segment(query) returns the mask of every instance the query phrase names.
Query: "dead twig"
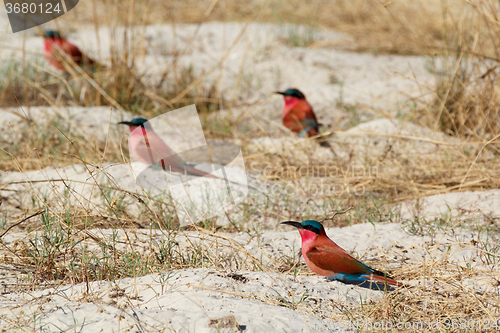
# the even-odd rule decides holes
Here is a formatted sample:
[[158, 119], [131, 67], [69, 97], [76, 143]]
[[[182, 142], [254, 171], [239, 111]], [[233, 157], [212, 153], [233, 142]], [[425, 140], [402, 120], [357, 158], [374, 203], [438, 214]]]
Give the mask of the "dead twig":
[[9, 231], [14, 227], [26, 221], [31, 218], [39, 215], [45, 212], [45, 209], [43, 209], [25, 218], [24, 218], [10, 226], [7, 230], [0, 235], [0, 239]]
[[350, 210], [354, 208], [355, 207], [351, 205], [351, 206], [346, 209], [343, 211], [338, 211], [334, 212], [334, 213], [331, 217], [330, 219], [332, 220], [338, 215], [344, 214], [348, 212]]

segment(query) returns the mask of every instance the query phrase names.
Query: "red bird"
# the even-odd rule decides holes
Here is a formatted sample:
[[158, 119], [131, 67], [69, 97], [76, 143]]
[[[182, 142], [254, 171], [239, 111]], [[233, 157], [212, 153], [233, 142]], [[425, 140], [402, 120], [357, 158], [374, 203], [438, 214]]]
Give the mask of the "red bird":
[[78, 65], [83, 68], [90, 68], [93, 72], [101, 65], [81, 52], [78, 47], [72, 44], [62, 37], [58, 31], [48, 30], [44, 34], [44, 53], [46, 58], [51, 65], [61, 70], [66, 71], [64, 64], [62, 55], [59, 53], [63, 52], [69, 56]]
[[300, 223], [291, 221], [281, 222], [298, 228], [302, 241], [302, 254], [309, 268], [314, 272], [320, 275], [325, 276], [330, 280], [337, 280], [349, 284], [355, 284], [364, 287], [377, 290], [386, 288], [390, 290], [394, 288], [389, 286], [402, 286], [402, 284], [389, 277], [388, 275], [380, 271], [371, 268], [362, 262], [348, 254], [345, 250], [340, 247], [327, 236], [324, 228], [319, 222], [312, 220], [307, 220]]
[[[319, 128], [320, 124], [318, 122], [312, 107], [307, 101], [305, 95], [297, 89], [290, 88], [283, 92], [277, 92], [275, 93], [283, 95], [285, 104], [282, 113], [282, 118], [284, 126], [296, 133], [301, 137], [309, 137], [319, 135]], [[322, 139], [319, 145], [326, 147], [330, 147], [330, 144]]]
[[[147, 119], [141, 118], [135, 118], [130, 121], [123, 121], [118, 123], [128, 125], [131, 133], [129, 140], [130, 153], [136, 160], [149, 165], [154, 165], [161, 168], [166, 171], [179, 173], [202, 177], [205, 176], [213, 178], [218, 178], [218, 177], [195, 168], [189, 165], [172, 151], [171, 149], [153, 130]], [[136, 130], [139, 126], [141, 130]]]

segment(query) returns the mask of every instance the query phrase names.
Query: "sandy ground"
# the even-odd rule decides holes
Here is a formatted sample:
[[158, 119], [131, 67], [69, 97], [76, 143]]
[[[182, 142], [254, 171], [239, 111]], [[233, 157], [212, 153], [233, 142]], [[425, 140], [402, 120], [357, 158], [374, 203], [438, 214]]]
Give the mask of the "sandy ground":
[[[272, 92], [291, 87], [299, 88], [309, 99], [325, 125], [334, 125], [336, 107], [331, 107], [338, 102], [350, 105], [365, 105], [386, 115], [395, 116], [401, 103], [407, 103], [408, 98], [422, 96], [434, 83], [434, 76], [426, 70], [426, 59], [419, 57], [408, 57], [350, 53], [330, 47], [338, 40], [349, 40], [348, 36], [329, 30], [314, 29], [314, 43], [308, 48], [286, 46], [292, 28], [286, 25], [226, 23], [206, 23], [197, 31], [196, 25], [176, 25], [175, 30], [169, 25], [146, 26], [146, 38], [141, 42], [147, 53], [140, 64], [145, 73], [150, 73], [151, 81], [155, 80], [154, 74], [170, 65], [175, 56], [181, 65], [192, 66], [198, 72], [210, 72], [224, 58], [222, 70], [214, 70], [211, 77], [220, 81], [220, 90], [230, 96], [236, 94], [248, 104], [264, 99], [267, 106], [260, 106], [266, 110], [280, 109], [281, 98], [273, 97]], [[43, 64], [43, 40], [32, 32], [14, 34], [2, 32], [3, 50], [0, 56], [5, 59], [11, 59], [19, 56], [23, 50]], [[105, 62], [109, 57], [110, 33], [106, 28], [99, 29], [97, 37], [92, 27], [66, 36], [69, 40], [79, 46], [90, 56]], [[299, 28], [297, 34], [305, 39], [309, 31]], [[279, 114], [275, 114], [271, 119], [279, 120]], [[49, 24], [43, 29], [55, 28]]]
[[471, 216], [484, 215], [492, 218], [500, 216], [500, 191], [495, 190], [483, 191], [473, 192], [467, 191], [436, 195], [423, 198], [416, 202], [412, 202], [404, 205], [402, 212], [404, 216], [410, 217], [419, 214], [430, 218], [443, 215], [454, 216], [459, 216], [464, 215]]
[[[265, 330], [302, 332], [323, 331], [349, 331], [349, 322], [327, 317], [330, 310], [338, 304], [349, 306], [381, 297], [380, 292], [343, 284], [339, 282], [327, 282], [323, 277], [299, 275], [295, 278], [289, 275], [228, 269], [224, 272], [206, 268], [179, 270], [110, 282], [101, 281], [88, 284], [65, 285], [28, 293], [7, 293], [0, 297], [5, 307], [1, 314], [5, 320], [21, 324], [35, 316], [34, 329], [43, 331], [76, 330], [108, 332], [126, 330], [137, 332], [158, 330], [212, 332], [208, 321], [234, 315], [239, 326], [250, 332], [260, 332]], [[394, 265], [416, 265], [427, 260], [449, 260], [458, 265], [464, 265], [477, 255], [474, 246], [457, 245], [457, 240], [469, 239], [471, 235], [465, 232], [459, 235], [412, 236], [402, 230], [399, 224], [361, 224], [346, 228], [330, 228], [326, 232], [347, 250], [357, 252], [362, 259], [371, 258], [370, 264], [389, 260]], [[263, 254], [270, 259], [288, 252], [295, 253], [300, 247], [299, 234], [295, 231], [265, 232], [260, 240], [250, 240], [244, 235], [224, 234], [235, 240], [256, 257]], [[481, 291], [492, 290], [494, 281], [489, 278], [464, 281], [467, 286]], [[209, 240], [194, 232], [187, 232], [176, 240], [187, 247], [187, 240], [208, 244]], [[133, 242], [138, 248], [150, 239], [151, 230], [133, 231], [137, 237]], [[25, 235], [12, 233], [4, 241], [8, 244], [20, 239]], [[295, 311], [279, 304], [283, 301], [282, 295], [287, 301], [297, 303]], [[109, 236], [110, 230], [91, 230], [102, 237]], [[423, 279], [414, 281], [402, 281], [411, 285], [433, 282]], [[125, 230], [119, 233], [118, 240], [125, 240]], [[317, 304], [312, 312], [306, 305]], [[164, 238], [159, 232], [152, 239]], [[303, 302], [299, 301], [304, 294], [308, 296]]]
[[[154, 331], [197, 332], [216, 332], [211, 320], [230, 316], [223, 331], [233, 332], [239, 329], [245, 332], [280, 331], [286, 332], [351, 331], [352, 327], [339, 325], [336, 318], [326, 317], [340, 305], [349, 306], [381, 297], [382, 293], [336, 282], [326, 282], [323, 277], [260, 272], [228, 267], [227, 271], [217, 271], [207, 268], [172, 271], [109, 282], [99, 281], [86, 284], [63, 285], [29, 292], [12, 291], [18, 281], [15, 273], [2, 273], [3, 292], [0, 296], [0, 329], [8, 330], [27, 326], [37, 331], [139, 332]], [[245, 27], [237, 23], [222, 24], [216, 22], [203, 25], [194, 42], [180, 59], [184, 64], [195, 64], [196, 70], [207, 71], [228, 53], [222, 72], [222, 91], [240, 94], [243, 100], [261, 102], [248, 112], [259, 115], [269, 130], [279, 128], [282, 100], [272, 95], [272, 91], [293, 87], [301, 89], [315, 107], [319, 118], [327, 126], [335, 130], [340, 113], [338, 104], [366, 105], [387, 117], [395, 117], [400, 104], [412, 97], [421, 96], [425, 88], [416, 83], [415, 78], [432, 86], [434, 77], [425, 69], [425, 58], [349, 53], [329, 47], [335, 40], [349, 38], [333, 31], [317, 31], [317, 42], [308, 48], [291, 48], [282, 42], [287, 27], [255, 24]], [[477, 235], [464, 230], [450, 234], [445, 230], [432, 235], [416, 235], [400, 224], [360, 224], [340, 229], [332, 228], [326, 231], [338, 244], [378, 269], [416, 265], [429, 260], [451, 260], [462, 266], [479, 257], [473, 245], [467, 246]], [[435, 153], [440, 142], [454, 144], [454, 140], [442, 134], [394, 119], [381, 118], [366, 122], [339, 134], [333, 141], [342, 158], [349, 157], [349, 151], [340, 149], [343, 143], [366, 153], [384, 150], [388, 143], [400, 154]], [[20, 201], [29, 204], [32, 193], [58, 195], [64, 194], [64, 189], [54, 179], [68, 178], [74, 199], [80, 197], [89, 210], [103, 205], [103, 199], [88, 182], [93, 174], [81, 164], [62, 168], [0, 174], [1, 194], [5, 201], [2, 209], [16, 208]], [[113, 124], [131, 115], [106, 108], [78, 108], [64, 107], [56, 110], [50, 108], [0, 109], [0, 135], [12, 141], [23, 139], [15, 135], [24, 117], [40, 120], [57, 117], [85, 135], [97, 140], [121, 140], [126, 132]], [[498, 191], [447, 194], [421, 199], [419, 209], [415, 212], [415, 201], [401, 206], [403, 217], [410, 219], [417, 214], [430, 218], [444, 214], [483, 211], [496, 216], [500, 208]], [[242, 246], [238, 251], [224, 243], [219, 250], [236, 251], [234, 255], [261, 258], [263, 264], [284, 255], [296, 257], [300, 247], [298, 233], [279, 226], [278, 231], [265, 230], [258, 239], [245, 234], [224, 234]], [[148, 53], [142, 65], [145, 71], [153, 72], [171, 59], [176, 50], [183, 49], [197, 27], [182, 24], [173, 32], [170, 26], [147, 26]], [[95, 45], [95, 34], [83, 31], [69, 35], [69, 39], [79, 45], [90, 55], [107, 61], [106, 46], [110, 34], [103, 28], [99, 32], [101, 46]], [[128, 191], [140, 191], [130, 173], [130, 166], [103, 164], [103, 168], [112, 180]], [[269, 135], [252, 140], [250, 151], [271, 151], [298, 142], [297, 138]], [[24, 41], [18, 35], [6, 34], [2, 59], [16, 57]], [[134, 244], [149, 252], [155, 249], [145, 245], [147, 239], [162, 240], [166, 235], [136, 228]], [[42, 40], [26, 32], [25, 49], [36, 58], [41, 56]], [[211, 241], [195, 232], [186, 232], [177, 239], [182, 250], [191, 240], [206, 245]], [[471, 287], [482, 291], [497, 288], [491, 280], [467, 281]], [[3, 238], [6, 245], [21, 241], [32, 235], [12, 231]], [[314, 153], [324, 159], [334, 158], [330, 150], [318, 149]], [[94, 229], [89, 231], [104, 238], [110, 235], [110, 230]], [[241, 30], [246, 29], [244, 36], [232, 49], [231, 45]], [[410, 285], [430, 282], [423, 279], [404, 282]], [[397, 141], [398, 136], [413, 137], [419, 140]], [[12, 190], [22, 194], [9, 203]], [[480, 259], [472, 265], [488, 270]], [[247, 79], [243, 86], [235, 81], [242, 75]], [[284, 298], [294, 306], [283, 306]], [[279, 218], [267, 223], [276, 226]], [[235, 175], [242, 170], [234, 167]], [[5, 263], [3, 269], [13, 268]], [[371, 134], [358, 136], [363, 131]], [[125, 231], [118, 232], [124, 238]]]

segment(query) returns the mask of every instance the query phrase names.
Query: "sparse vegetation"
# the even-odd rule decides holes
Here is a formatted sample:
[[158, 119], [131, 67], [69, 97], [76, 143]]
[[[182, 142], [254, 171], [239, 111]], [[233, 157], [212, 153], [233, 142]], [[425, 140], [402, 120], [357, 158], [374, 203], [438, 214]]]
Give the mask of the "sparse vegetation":
[[315, 28], [308, 26], [300, 26], [289, 24], [281, 27], [282, 31], [282, 39], [284, 43], [288, 46], [293, 47], [307, 47], [314, 43], [316, 39], [317, 32]]

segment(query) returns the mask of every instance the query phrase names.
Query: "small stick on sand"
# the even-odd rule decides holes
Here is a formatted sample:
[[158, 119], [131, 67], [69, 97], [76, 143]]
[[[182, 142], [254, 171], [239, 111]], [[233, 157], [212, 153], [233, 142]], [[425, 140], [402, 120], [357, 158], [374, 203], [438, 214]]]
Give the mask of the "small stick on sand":
[[15, 223], [11, 226], [3, 233], [0, 235], [0, 239], [11, 229], [16, 226], [22, 223], [31, 218], [41, 214], [45, 212], [45, 210], [41, 210], [23, 219], [18, 222]]

